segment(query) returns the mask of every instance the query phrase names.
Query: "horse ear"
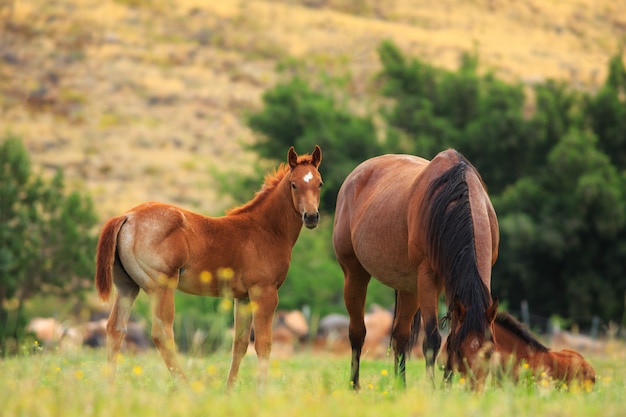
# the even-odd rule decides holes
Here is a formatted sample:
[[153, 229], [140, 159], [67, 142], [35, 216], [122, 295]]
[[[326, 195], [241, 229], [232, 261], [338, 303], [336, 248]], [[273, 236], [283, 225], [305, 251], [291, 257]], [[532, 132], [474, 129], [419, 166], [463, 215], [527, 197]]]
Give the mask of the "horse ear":
[[322, 158], [322, 153], [321, 148], [317, 145], [316, 144], [313, 152], [312, 155], [312, 163], [316, 168], [320, 165]]
[[465, 307], [461, 301], [458, 296], [456, 296], [453, 305], [453, 311], [454, 313], [457, 317], [460, 323], [464, 321], [466, 313], [466, 309]]
[[497, 313], [499, 303], [499, 299], [496, 295], [493, 299], [491, 306], [487, 309], [486, 313], [486, 317], [489, 323], [493, 323], [495, 320]]
[[298, 156], [293, 146], [292, 145], [289, 149], [288, 154], [288, 160], [289, 166], [293, 169], [297, 166], [297, 162]]

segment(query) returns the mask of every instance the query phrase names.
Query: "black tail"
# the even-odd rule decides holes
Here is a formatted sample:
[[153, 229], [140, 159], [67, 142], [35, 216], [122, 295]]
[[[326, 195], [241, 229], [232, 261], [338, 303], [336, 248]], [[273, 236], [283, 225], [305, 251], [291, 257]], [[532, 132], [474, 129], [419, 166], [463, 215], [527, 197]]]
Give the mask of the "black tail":
[[468, 313], [455, 341], [463, 340], [470, 331], [484, 331], [487, 325], [485, 313], [491, 302], [491, 294], [479, 276], [474, 239], [474, 226], [469, 197], [469, 190], [466, 175], [478, 175], [473, 166], [461, 155], [457, 153], [458, 161], [431, 183], [423, 200], [423, 211], [428, 213], [425, 225], [429, 246], [428, 250], [431, 261], [435, 264], [444, 281], [448, 308], [451, 309], [451, 304], [457, 296], [468, 309]]

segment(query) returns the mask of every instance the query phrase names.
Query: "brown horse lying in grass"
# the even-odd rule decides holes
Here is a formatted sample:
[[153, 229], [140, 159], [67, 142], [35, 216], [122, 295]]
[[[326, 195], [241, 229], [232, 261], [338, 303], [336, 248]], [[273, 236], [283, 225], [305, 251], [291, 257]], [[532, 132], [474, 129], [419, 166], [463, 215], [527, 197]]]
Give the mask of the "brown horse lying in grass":
[[543, 373], [553, 380], [570, 384], [574, 381], [582, 385], [595, 383], [596, 375], [594, 368], [578, 352], [568, 349], [553, 351], [541, 343], [524, 325], [513, 318], [510, 314], [499, 312], [494, 323], [495, 330], [496, 350], [501, 358], [501, 364], [505, 368], [510, 367], [515, 376], [521, 364], [527, 364], [536, 376]]
[[[596, 375], [594, 368], [578, 352], [568, 349], [553, 351], [540, 342], [525, 326], [508, 313], [498, 312], [494, 322], [494, 338], [496, 345], [496, 353], [489, 358], [489, 365], [492, 369], [497, 368], [500, 374], [510, 373], [516, 380], [519, 378], [520, 370], [526, 367], [537, 377], [544, 376], [558, 382], [569, 384], [576, 383], [587, 388], [595, 383]], [[440, 363], [445, 363], [446, 346], [441, 351]]]

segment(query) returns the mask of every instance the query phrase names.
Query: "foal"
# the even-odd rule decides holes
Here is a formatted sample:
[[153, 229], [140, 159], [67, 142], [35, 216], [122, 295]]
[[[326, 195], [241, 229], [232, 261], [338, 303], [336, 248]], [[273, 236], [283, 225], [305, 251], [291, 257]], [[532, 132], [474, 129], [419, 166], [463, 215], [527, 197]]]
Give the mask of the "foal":
[[158, 203], [144, 203], [120, 216], [110, 219], [103, 227], [97, 250], [96, 286], [102, 299], [107, 300], [114, 284], [117, 290], [107, 326], [107, 358], [114, 370], [133, 303], [141, 288], [150, 296], [152, 305], [152, 338], [166, 365], [174, 377], [185, 379], [185, 375], [176, 357], [173, 326], [175, 312], [174, 297], [176, 289], [190, 294], [234, 298], [235, 332], [227, 387], [233, 387], [241, 361], [247, 349], [252, 324], [255, 332], [255, 347], [258, 358], [257, 374], [260, 387], [266, 382], [272, 341], [272, 320], [278, 301], [278, 290], [285, 280], [291, 258], [291, 252], [303, 225], [310, 229], [315, 228], [319, 219], [318, 210], [322, 180], [318, 170], [322, 157], [321, 149], [317, 145], [311, 155], [298, 156], [293, 147], [288, 150], [287, 164], [281, 164], [277, 171], [267, 176], [263, 187], [249, 203], [229, 211], [224, 217], [211, 218], [169, 205]]

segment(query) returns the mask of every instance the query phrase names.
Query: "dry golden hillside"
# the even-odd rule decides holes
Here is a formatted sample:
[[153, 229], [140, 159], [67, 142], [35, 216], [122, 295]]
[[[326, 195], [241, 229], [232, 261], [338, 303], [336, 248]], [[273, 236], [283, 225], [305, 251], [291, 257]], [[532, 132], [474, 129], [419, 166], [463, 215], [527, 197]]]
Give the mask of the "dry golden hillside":
[[212, 172], [244, 169], [255, 157], [244, 152], [241, 144], [255, 139], [243, 120], [243, 112], [261, 107], [261, 94], [277, 82], [276, 63], [289, 55], [351, 69], [356, 93], [365, 90], [372, 75], [379, 69], [376, 50], [382, 39], [391, 39], [409, 54], [448, 68], [454, 68], [461, 52], [476, 48], [483, 68], [495, 71], [502, 78], [532, 83], [548, 78], [566, 79], [580, 88], [593, 88], [603, 81], [607, 60], [626, 38], [626, 0], [444, 0], [437, 2], [418, 0], [207, 0], [0, 0], [0, 134], [8, 131], [23, 138], [35, 165], [47, 172], [62, 166], [71, 185], [89, 190], [103, 219], [146, 200], [161, 200], [209, 214], [219, 214], [233, 202], [217, 195]]

